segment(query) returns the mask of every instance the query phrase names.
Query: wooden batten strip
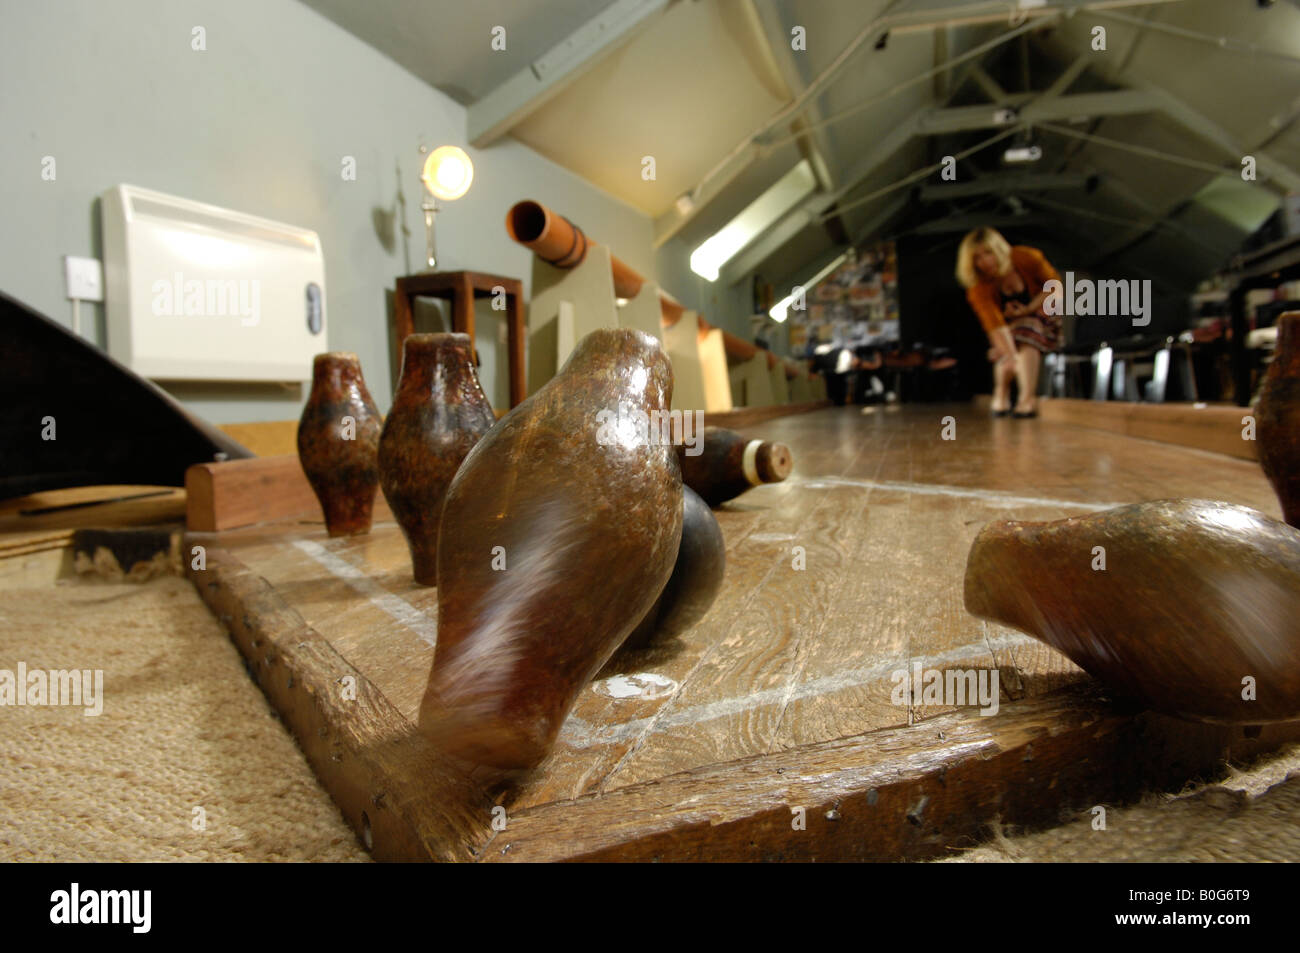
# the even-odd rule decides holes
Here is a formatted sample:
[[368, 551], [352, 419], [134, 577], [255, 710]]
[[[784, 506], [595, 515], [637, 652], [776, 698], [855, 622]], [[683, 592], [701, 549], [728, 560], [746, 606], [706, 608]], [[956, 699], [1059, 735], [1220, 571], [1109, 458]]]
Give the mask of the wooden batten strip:
[[[213, 463], [195, 464], [186, 471], [186, 523], [189, 530], [196, 532], [215, 532], [272, 521], [298, 517], [323, 520], [320, 505], [295, 454]], [[374, 507], [374, 520], [385, 521], [393, 518], [381, 491], [377, 491]]]

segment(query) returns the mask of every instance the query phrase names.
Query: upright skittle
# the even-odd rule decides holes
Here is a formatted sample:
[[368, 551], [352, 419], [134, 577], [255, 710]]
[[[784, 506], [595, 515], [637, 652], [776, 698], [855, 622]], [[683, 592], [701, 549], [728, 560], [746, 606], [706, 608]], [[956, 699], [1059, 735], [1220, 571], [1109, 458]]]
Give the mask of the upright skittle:
[[379, 482], [378, 447], [383, 420], [365, 384], [358, 355], [350, 352], [324, 352], [314, 358], [312, 389], [301, 415], [297, 432], [297, 446], [301, 466], [321, 505], [330, 537], [369, 533], [372, 523], [373, 505]]
[[404, 341], [402, 370], [392, 407], [384, 423], [378, 446], [379, 475], [383, 493], [409, 544], [415, 581], [428, 587], [436, 584], [438, 530], [447, 489], [467, 453], [496, 422], [473, 365], [470, 337], [464, 333], [412, 334]]

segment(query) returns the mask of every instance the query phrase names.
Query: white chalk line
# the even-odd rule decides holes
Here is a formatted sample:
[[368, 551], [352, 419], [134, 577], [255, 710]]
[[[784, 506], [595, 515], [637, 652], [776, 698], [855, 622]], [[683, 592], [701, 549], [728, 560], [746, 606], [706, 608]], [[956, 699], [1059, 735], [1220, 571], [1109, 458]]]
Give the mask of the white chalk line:
[[[676, 697], [675, 693], [646, 724], [635, 741], [626, 748], [610, 771], [608, 771], [598, 785], [598, 791], [603, 794], [610, 778], [617, 774], [628, 761], [636, 755], [645, 739], [658, 730], [660, 716], [666, 715], [672, 710]], [[714, 641], [694, 663], [683, 681], [689, 682], [694, 674], [702, 668], [718, 647], [720, 641]], [[867, 452], [869, 445], [864, 442], [852, 459], [850, 466], [856, 466], [863, 454]], [[776, 569], [777, 563], [773, 562], [759, 582], [759, 588], [765, 585]], [[741, 611], [746, 610], [756, 596], [756, 592], [752, 590], [741, 607]], [[894, 439], [892, 435], [887, 435], [883, 447], [888, 448]], [[877, 475], [884, 459], [882, 454], [877, 463]], [[816, 512], [822, 508], [820, 502], [812, 512]]]
[[[795, 687], [793, 691], [783, 685], [709, 703], [661, 715], [652, 715], [612, 725], [595, 727], [576, 717], [567, 718], [558, 739], [572, 747], [583, 748], [617, 743], [648, 730], [653, 734], [674, 728], [690, 726], [778, 703], [812, 698], [878, 681], [901, 669], [909, 671], [914, 658], [905, 660], [893, 659], [880, 662], [868, 668], [851, 670], [811, 680]], [[981, 656], [987, 658], [992, 651], [1037, 643], [1033, 638], [1017, 633], [982, 639], [921, 660], [930, 664], [962, 661]]]
[[851, 486], [921, 495], [944, 496], [975, 499], [1008, 506], [1042, 506], [1099, 511], [1116, 508], [1128, 504], [1111, 502], [1088, 502], [1024, 496], [989, 490], [936, 484], [866, 480], [858, 480], [836, 477], [819, 477], [800, 480], [793, 483], [797, 487], [816, 489], [831, 486]]
[[428, 615], [380, 586], [359, 569], [314, 541], [306, 540], [295, 540], [292, 545], [325, 568], [333, 575], [367, 598], [370, 603], [410, 630], [430, 646], [436, 646], [437, 627]]

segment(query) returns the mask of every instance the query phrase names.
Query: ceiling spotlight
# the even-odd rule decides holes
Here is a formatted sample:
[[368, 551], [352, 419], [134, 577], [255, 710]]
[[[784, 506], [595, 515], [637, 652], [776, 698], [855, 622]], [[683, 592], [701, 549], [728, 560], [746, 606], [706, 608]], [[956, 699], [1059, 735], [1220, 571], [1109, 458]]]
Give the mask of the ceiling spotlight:
[[1004, 153], [1003, 158], [1004, 162], [1015, 164], [1039, 161], [1042, 157], [1041, 147], [1034, 145], [1018, 145], [1007, 149]]

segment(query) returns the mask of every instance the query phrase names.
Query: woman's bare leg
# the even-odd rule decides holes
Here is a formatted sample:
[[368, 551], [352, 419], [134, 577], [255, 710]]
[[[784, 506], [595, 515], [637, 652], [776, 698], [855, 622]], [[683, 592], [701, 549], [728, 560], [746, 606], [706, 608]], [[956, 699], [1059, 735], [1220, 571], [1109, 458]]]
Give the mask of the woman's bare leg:
[[1012, 381], [1017, 375], [1016, 367], [1019, 362], [1013, 359], [1004, 359], [994, 365], [994, 388], [992, 404], [992, 410], [996, 412], [1011, 410], [1010, 390]]
[[1019, 391], [1015, 410], [1019, 413], [1029, 413], [1037, 410], [1037, 391], [1041, 361], [1041, 351], [1031, 346], [1023, 345], [1019, 348], [1015, 374]]

